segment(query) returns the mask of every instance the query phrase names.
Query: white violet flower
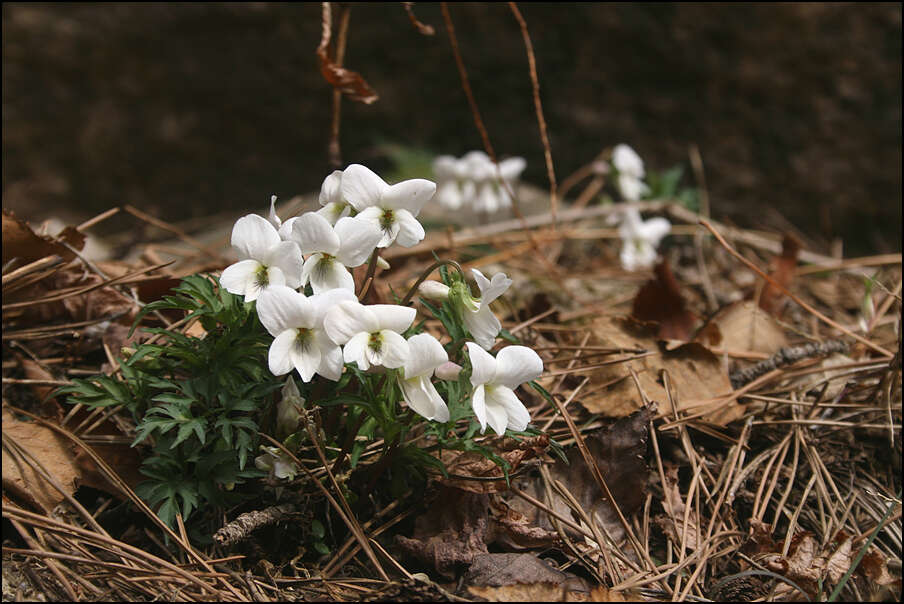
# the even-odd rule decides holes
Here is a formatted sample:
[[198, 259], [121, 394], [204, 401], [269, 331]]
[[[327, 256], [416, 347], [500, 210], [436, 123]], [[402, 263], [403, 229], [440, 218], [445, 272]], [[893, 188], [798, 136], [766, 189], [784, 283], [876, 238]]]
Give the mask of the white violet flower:
[[262, 291], [272, 285], [285, 285], [291, 288], [300, 287], [303, 262], [301, 251], [293, 241], [282, 241], [276, 228], [267, 220], [257, 215], [252, 214], [240, 218], [234, 226], [230, 243], [238, 250], [240, 260], [225, 269], [220, 278], [220, 282], [225, 289], [231, 293], [244, 296], [246, 302], [256, 300]]
[[284, 479], [293, 480], [299, 469], [292, 459], [278, 447], [261, 445], [260, 447], [264, 454], [255, 458], [255, 465], [259, 470], [269, 472], [271, 476], [280, 479]]
[[472, 297], [468, 285], [462, 282], [456, 283], [449, 295], [454, 306], [459, 309], [462, 319], [471, 335], [480, 346], [487, 350], [491, 349], [501, 328], [501, 323], [491, 310], [489, 305], [506, 291], [513, 281], [503, 273], [496, 273], [489, 281], [478, 269], [471, 269], [480, 291], [480, 298]]
[[395, 242], [404, 247], [410, 247], [421, 241], [425, 235], [425, 231], [416, 218], [425, 203], [433, 197], [437, 184], [424, 179], [411, 179], [390, 186], [371, 170], [360, 164], [352, 164], [345, 169], [342, 175], [340, 186], [342, 198], [346, 199], [358, 213], [356, 219], [367, 221], [381, 230], [382, 236], [377, 247], [386, 247]]
[[365, 306], [357, 302], [343, 301], [328, 311], [324, 319], [324, 327], [328, 335], [336, 344], [343, 345], [343, 358], [346, 363], [356, 362], [359, 369], [367, 371], [371, 366], [382, 366], [388, 368], [398, 368], [404, 366], [410, 355], [409, 343], [400, 334], [409, 328], [414, 320], [416, 313], [414, 308], [395, 305], [378, 304]]
[[479, 346], [471, 342], [466, 343], [472, 368], [470, 380], [473, 388], [472, 405], [475, 414], [481, 425], [481, 432], [485, 431], [487, 424], [498, 434], [504, 435], [506, 428], [516, 431], [524, 431], [530, 421], [530, 414], [514, 392], [519, 385], [539, 377], [543, 370], [543, 362], [535, 351], [523, 346], [509, 346], [501, 350], [495, 358]]
[[303, 381], [308, 383], [316, 373], [335, 382], [340, 378], [343, 366], [342, 354], [339, 346], [328, 336], [323, 325], [326, 312], [341, 301], [356, 301], [353, 293], [345, 289], [335, 289], [308, 297], [285, 286], [273, 286], [263, 293], [258, 300], [257, 309], [260, 321], [270, 334], [275, 338], [270, 346], [268, 359], [270, 371], [275, 375], [282, 375], [297, 370]]
[[433, 336], [427, 333], [420, 333], [408, 339], [410, 354], [403, 368], [403, 373], [399, 377], [399, 384], [402, 390], [404, 400], [412, 410], [429, 420], [444, 422], [448, 421], [450, 417], [449, 411], [430, 379], [436, 369], [448, 362], [448, 356], [441, 343]]
[[625, 144], [619, 144], [613, 149], [612, 163], [617, 172], [617, 184], [620, 192], [624, 199], [630, 201], [637, 201], [645, 194], [649, 192], [649, 188], [643, 181], [645, 174], [643, 161], [631, 147]]
[[463, 175], [459, 160], [452, 156], [444, 155], [435, 158], [433, 162], [433, 171], [437, 181], [436, 201], [449, 210], [457, 210], [462, 207], [465, 200], [462, 194], [461, 183]]
[[353, 209], [349, 203], [343, 198], [341, 188], [342, 170], [334, 170], [331, 174], [326, 177], [322, 184], [319, 196], [319, 202], [322, 207], [317, 213], [327, 219], [331, 225], [335, 225], [338, 220], [342, 218], [350, 215]]
[[620, 258], [623, 268], [629, 271], [648, 268], [654, 264], [658, 256], [656, 249], [662, 239], [671, 230], [671, 224], [667, 219], [660, 217], [655, 217], [643, 222], [637, 209], [633, 207], [626, 207], [623, 212], [623, 217], [619, 230], [619, 234], [623, 242]]
[[293, 224], [290, 238], [299, 245], [302, 254], [307, 255], [301, 274], [302, 285], [310, 283], [315, 293], [337, 288], [341, 288], [354, 291], [354, 279], [347, 267], [355, 267], [364, 263], [382, 237], [380, 230], [368, 222], [359, 218], [343, 217], [333, 227], [321, 214], [309, 212], [297, 218]]

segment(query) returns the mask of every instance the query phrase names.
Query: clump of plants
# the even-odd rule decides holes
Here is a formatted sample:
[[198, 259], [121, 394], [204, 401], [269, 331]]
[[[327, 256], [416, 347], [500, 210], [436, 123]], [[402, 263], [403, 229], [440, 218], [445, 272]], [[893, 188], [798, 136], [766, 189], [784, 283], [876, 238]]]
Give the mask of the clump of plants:
[[[440, 450], [478, 451], [507, 470], [505, 461], [477, 440], [487, 430], [516, 437], [538, 433], [530, 427], [530, 414], [515, 391], [526, 382], [545, 395], [534, 381], [544, 371], [540, 356], [505, 333], [490, 306], [512, 283], [503, 272], [488, 278], [475, 268], [471, 272], [479, 292], [476, 296], [456, 263], [438, 260], [406, 295], [390, 304], [362, 304], [378, 265], [385, 264], [379, 253], [391, 245], [414, 246], [426, 235], [416, 216], [437, 190], [433, 181], [414, 179], [389, 185], [365, 166], [354, 164], [325, 178], [320, 192], [321, 209], [282, 221], [276, 214], [274, 196], [268, 219], [251, 213], [235, 222], [231, 241], [240, 259], [220, 274], [187, 276], [168, 296], [143, 308], [136, 325], [150, 313], [182, 316], [169, 327], [146, 328], [152, 338], [128, 352], [121, 361], [119, 375], [80, 380], [63, 389], [71, 402], [93, 407], [121, 406], [135, 422], [134, 446], [148, 447], [141, 471], [147, 478], [137, 492], [170, 525], [199, 513], [231, 505], [250, 495], [242, 485], [265, 476], [278, 483], [294, 480], [301, 470], [297, 454], [315, 438], [334, 470], [343, 467], [354, 472], [368, 458], [371, 486], [397, 493], [423, 481], [428, 470], [443, 472]], [[367, 273], [357, 292], [351, 269], [367, 264]], [[437, 318], [443, 329], [432, 333], [424, 328], [427, 317]], [[500, 336], [511, 343], [491, 354]], [[186, 324], [196, 322], [204, 329], [185, 331]], [[440, 280], [425, 280], [438, 267]], [[419, 293], [421, 305], [410, 305]]]

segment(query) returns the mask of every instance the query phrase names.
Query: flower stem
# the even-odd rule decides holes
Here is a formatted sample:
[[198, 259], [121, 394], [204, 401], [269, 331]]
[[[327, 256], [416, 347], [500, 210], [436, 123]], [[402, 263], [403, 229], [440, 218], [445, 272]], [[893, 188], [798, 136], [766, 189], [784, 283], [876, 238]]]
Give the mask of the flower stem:
[[379, 256], [379, 248], [375, 248], [370, 258], [367, 271], [363, 283], [361, 290], [358, 295], [358, 299], [363, 302], [364, 297], [372, 284], [376, 269], [377, 259]]
[[426, 280], [434, 270], [444, 265], [452, 266], [464, 280], [464, 275], [463, 270], [457, 262], [450, 260], [439, 260], [426, 269], [410, 289], [401, 303], [402, 306], [407, 306], [417, 291], [420, 284]]

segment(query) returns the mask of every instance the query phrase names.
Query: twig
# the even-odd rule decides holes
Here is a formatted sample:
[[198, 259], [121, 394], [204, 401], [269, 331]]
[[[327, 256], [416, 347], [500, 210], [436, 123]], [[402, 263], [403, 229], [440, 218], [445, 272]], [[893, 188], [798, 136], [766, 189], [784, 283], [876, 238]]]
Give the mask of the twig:
[[747, 368], [734, 371], [729, 375], [733, 388], [737, 389], [765, 374], [782, 366], [788, 365], [803, 359], [825, 356], [836, 353], [845, 353], [848, 349], [847, 343], [842, 340], [835, 339], [820, 343], [808, 343], [801, 346], [781, 348], [769, 358]]
[[[338, 88], [333, 88], [332, 95], [332, 116], [328, 154], [330, 164], [334, 169], [338, 169], [342, 166], [341, 150], [339, 137], [341, 121], [341, 109], [342, 91]], [[334, 62], [337, 67], [342, 67], [347, 41], [347, 34], [350, 17], [351, 6], [346, 3], [340, 3], [341, 10], [335, 52]]]
[[248, 538], [252, 532], [266, 526], [276, 523], [292, 513], [296, 508], [294, 504], [284, 504], [277, 506], [272, 506], [265, 509], [241, 514], [232, 521], [222, 527], [213, 535], [213, 539], [221, 545], [228, 546]]

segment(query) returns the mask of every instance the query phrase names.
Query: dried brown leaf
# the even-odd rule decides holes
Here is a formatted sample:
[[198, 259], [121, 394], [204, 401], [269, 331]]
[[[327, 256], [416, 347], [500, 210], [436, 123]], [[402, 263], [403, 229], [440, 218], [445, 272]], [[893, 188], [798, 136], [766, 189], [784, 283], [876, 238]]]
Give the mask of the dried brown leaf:
[[[14, 258], [18, 258], [21, 265], [52, 255], [59, 255], [65, 260], [71, 260], [74, 256], [73, 252], [50, 237], [38, 235], [25, 221], [19, 218], [10, 210], [3, 209], [2, 216], [2, 261], [4, 265]], [[84, 245], [84, 235], [79, 232], [72, 227], [67, 227], [56, 237], [80, 251]]]
[[329, 46], [331, 35], [331, 20], [329, 3], [323, 3], [322, 36], [316, 51], [321, 72], [324, 78], [329, 84], [352, 100], [358, 101], [367, 104], [371, 104], [378, 100], [379, 96], [358, 73], [337, 65], [329, 56]]
[[442, 487], [430, 509], [416, 520], [413, 538], [397, 535], [396, 542], [403, 551], [431, 567], [444, 577], [452, 579], [459, 568], [470, 565], [475, 556], [488, 552], [486, 542], [489, 526], [488, 495], [473, 493], [450, 487]]
[[532, 553], [487, 553], [476, 556], [463, 580], [470, 586], [480, 586], [499, 587], [542, 582], [565, 587], [570, 590], [589, 591], [587, 584], [577, 576], [556, 569]]
[[[781, 254], [773, 259], [771, 276], [776, 282], [786, 289], [790, 287], [794, 279], [796, 271], [798, 254], [801, 248], [801, 242], [791, 234], [786, 234], [783, 239]], [[759, 307], [773, 315], [781, 315], [786, 303], [785, 295], [781, 289], [768, 282], [764, 286], [759, 298]]]
[[665, 259], [654, 267], [655, 277], [644, 284], [640, 289], [634, 299], [632, 309], [632, 316], [640, 321], [651, 321], [658, 324], [657, 338], [663, 340], [675, 340], [688, 341], [692, 338], [697, 320], [696, 315], [687, 309], [685, 299], [681, 292], [680, 287], [667, 261]]
[[626, 349], [644, 349], [660, 353], [623, 363], [603, 367], [593, 372], [590, 378], [593, 383], [611, 384], [580, 401], [591, 412], [617, 417], [626, 415], [642, 407], [644, 402], [630, 374], [629, 366], [637, 373], [641, 387], [648, 398], [658, 403], [663, 412], [671, 413], [670, 399], [664, 388], [660, 373], [666, 371], [678, 409], [698, 411], [705, 405], [719, 405], [718, 409], [703, 417], [706, 421], [723, 425], [741, 416], [744, 409], [736, 402], [721, 406], [718, 399], [732, 392], [729, 376], [718, 357], [701, 344], [692, 342], [671, 350], [664, 350], [658, 344], [655, 333], [650, 326], [629, 318], [606, 317], [593, 323], [594, 344]]
[[[648, 470], [645, 458], [647, 453], [648, 429], [651, 411], [645, 408], [617, 421], [612, 425], [584, 437], [587, 446], [622, 513], [628, 517], [643, 504], [648, 477]], [[568, 464], [558, 459], [550, 469], [551, 480], [560, 482], [589, 516], [593, 516], [616, 541], [620, 541], [625, 535], [623, 526], [611, 502], [607, 500], [576, 446], [567, 452]], [[554, 491], [552, 501], [548, 501], [544, 487], [537, 478], [514, 480], [515, 486], [534, 498], [545, 502], [560, 515], [580, 523], [579, 516], [573, 512], [567, 500]], [[556, 528], [548, 515], [520, 498], [511, 498], [508, 505], [522, 513], [534, 525], [551, 531]], [[563, 530], [574, 538], [583, 539], [584, 535], [563, 524]]]
[[775, 320], [751, 301], [741, 301], [725, 307], [715, 314], [701, 330], [701, 333], [712, 326], [716, 326], [721, 334], [721, 345], [724, 349], [738, 352], [746, 351], [772, 354], [788, 344], [784, 331]]
[[[683, 544], [687, 550], [692, 551], [698, 549], [700, 536], [700, 525], [698, 516], [692, 508], [689, 512], [685, 503], [685, 497], [681, 495], [678, 476], [678, 466], [668, 465], [664, 470], [666, 484], [663, 485], [664, 497], [662, 503], [667, 515], [656, 517], [657, 523], [675, 543]], [[684, 521], [686, 513], [688, 518], [686, 526]]]
[[497, 496], [492, 496], [489, 501], [491, 526], [494, 543], [511, 550], [518, 550], [548, 547], [560, 541], [558, 532], [535, 525], [536, 515], [531, 517], [511, 507], [507, 503]]
[[[445, 449], [441, 453], [441, 458], [449, 475], [437, 477], [440, 483], [473, 493], [494, 493], [504, 491], [508, 488], [502, 468], [492, 460], [477, 452], [465, 452]], [[515, 472], [521, 463], [528, 459], [543, 455], [550, 443], [546, 434], [521, 440], [504, 437], [494, 437], [486, 440], [481, 444], [492, 449], [509, 464], [509, 475]]]
[[[75, 461], [71, 446], [55, 434], [52, 430], [34, 422], [19, 421], [5, 406], [2, 411], [2, 421], [4, 438], [10, 438], [27, 451], [46, 472], [53, 476], [57, 483], [71, 496], [76, 489], [80, 478], [80, 471]], [[4, 444], [2, 455], [2, 486], [21, 499], [49, 513], [65, 499], [63, 495]]]

